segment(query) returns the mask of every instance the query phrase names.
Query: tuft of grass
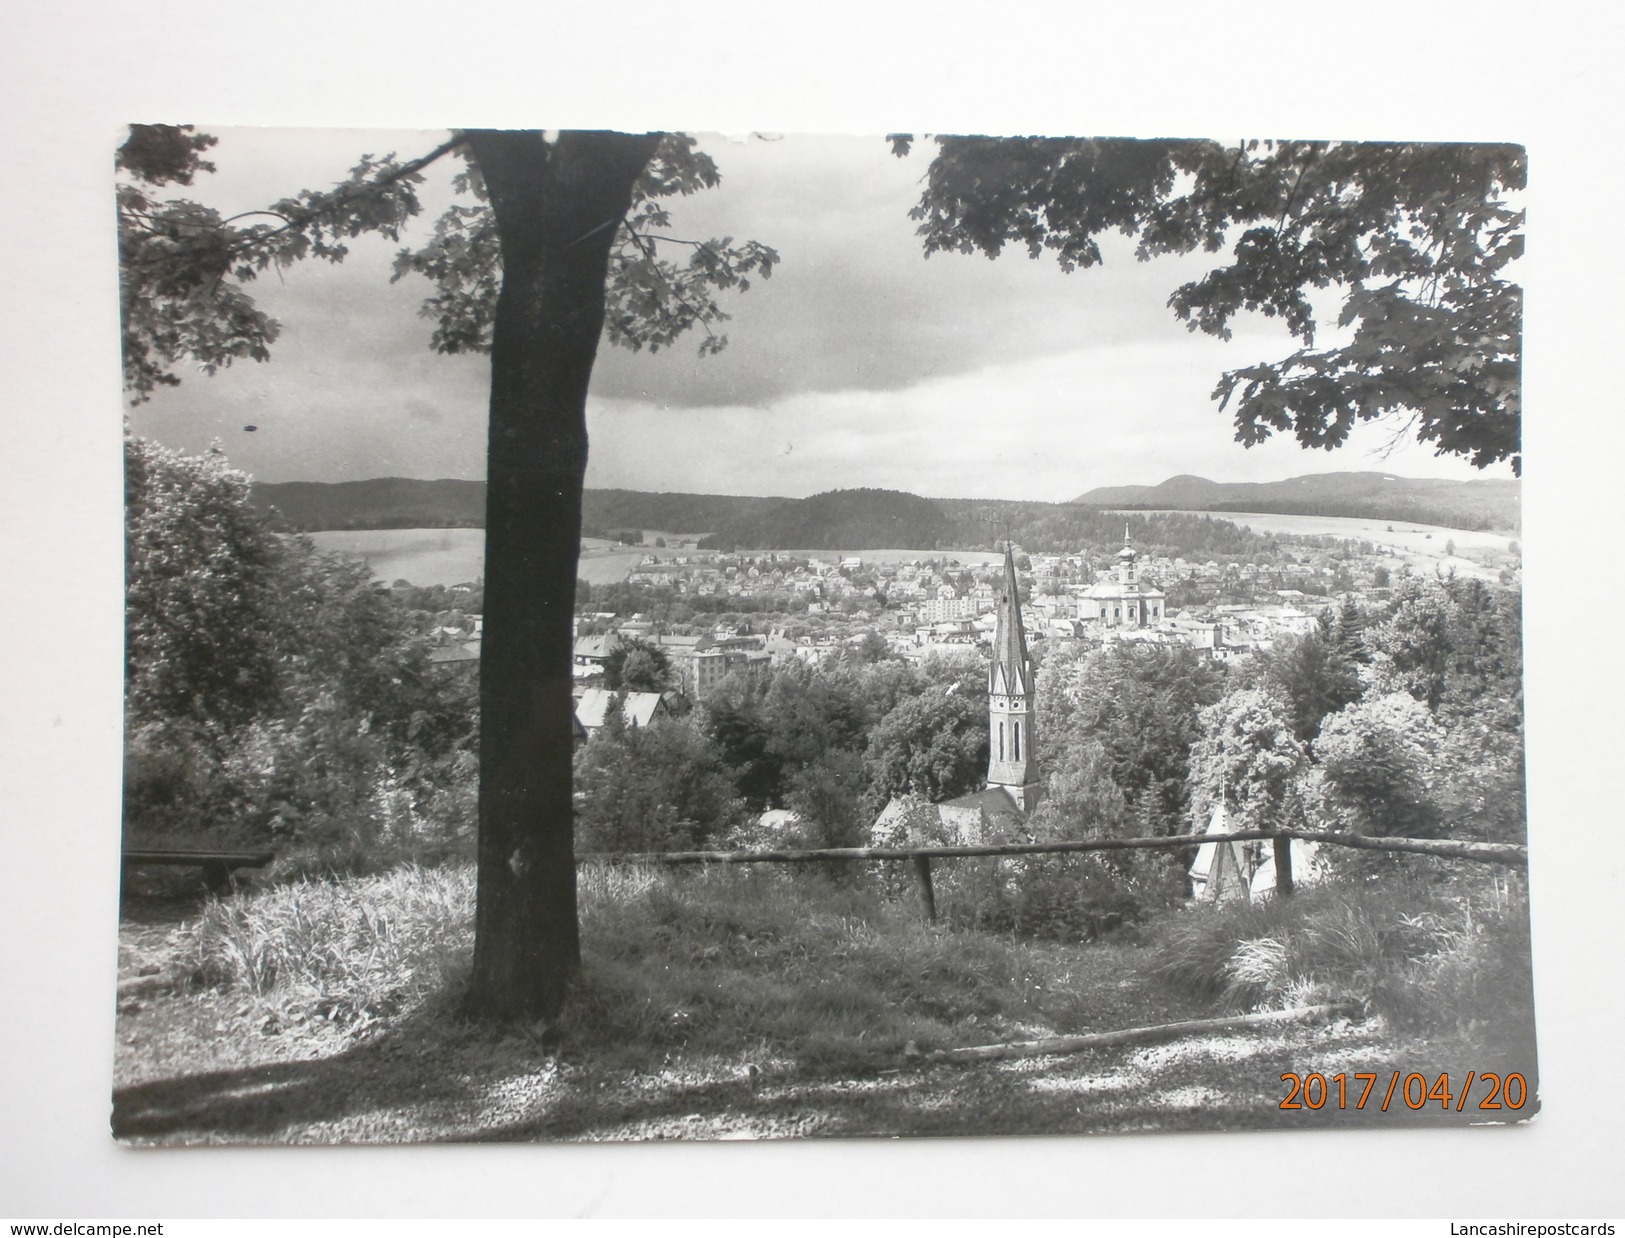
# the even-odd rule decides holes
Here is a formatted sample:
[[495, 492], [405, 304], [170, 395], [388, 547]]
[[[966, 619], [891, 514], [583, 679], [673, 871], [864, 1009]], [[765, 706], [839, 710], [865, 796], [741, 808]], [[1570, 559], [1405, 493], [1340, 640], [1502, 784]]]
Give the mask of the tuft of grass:
[[206, 903], [191, 933], [194, 979], [201, 984], [237, 989], [356, 1028], [401, 1013], [451, 985], [466, 971], [471, 957], [474, 896], [473, 870], [467, 867], [423, 868], [410, 864], [381, 875], [324, 880], [308, 879]]
[[1520, 888], [1501, 879], [1442, 882], [1417, 879], [1381, 882], [1345, 881], [1301, 889], [1292, 898], [1195, 906], [1162, 918], [1148, 932], [1158, 974], [1178, 989], [1237, 1009], [1277, 1008], [1335, 1000], [1354, 1000], [1405, 1029], [1454, 1033], [1488, 1025], [1533, 1027], [1527, 906]]

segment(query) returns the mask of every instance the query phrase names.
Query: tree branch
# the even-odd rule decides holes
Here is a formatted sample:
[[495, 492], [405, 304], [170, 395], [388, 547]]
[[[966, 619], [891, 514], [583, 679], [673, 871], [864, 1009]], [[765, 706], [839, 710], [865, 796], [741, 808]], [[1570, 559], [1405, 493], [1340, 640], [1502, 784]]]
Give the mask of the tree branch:
[[[426, 154], [399, 167], [382, 177], [359, 186], [341, 186], [322, 204], [291, 215], [269, 210], [248, 211], [210, 225], [192, 225], [202, 230], [221, 232], [234, 220], [262, 213], [285, 221], [281, 226], [262, 232], [247, 232], [225, 246], [221, 253], [228, 262], [291, 231], [295, 231], [334, 213], [357, 198], [383, 190], [420, 171], [467, 142], [467, 135], [459, 133]], [[166, 253], [126, 262], [126, 267], [154, 265], [170, 260], [171, 255]], [[132, 213], [125, 211], [125, 218], [131, 218]], [[149, 212], [144, 218], [153, 218]]]
[[[646, 237], [637, 231], [629, 218], [623, 217], [629, 238], [652, 264], [655, 272], [666, 286], [674, 300], [688, 311], [705, 331], [708, 338], [713, 340], [717, 338], [702, 313], [686, 299], [661, 268], [651, 243], [654, 238]], [[680, 242], [697, 245], [708, 252], [712, 252], [700, 242]]]

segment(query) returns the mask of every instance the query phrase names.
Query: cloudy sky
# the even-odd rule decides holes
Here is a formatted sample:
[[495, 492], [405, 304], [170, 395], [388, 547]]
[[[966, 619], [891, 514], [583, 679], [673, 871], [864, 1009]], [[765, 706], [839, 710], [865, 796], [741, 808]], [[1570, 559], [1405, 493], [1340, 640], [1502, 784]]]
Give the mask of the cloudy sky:
[[[1340, 452], [1305, 452], [1288, 439], [1244, 450], [1209, 394], [1222, 370], [1284, 355], [1293, 343], [1274, 323], [1243, 319], [1229, 343], [1189, 333], [1164, 305], [1171, 289], [1205, 269], [1200, 257], [1137, 263], [1118, 237], [1102, 267], [1069, 275], [1013, 250], [999, 259], [941, 253], [926, 260], [908, 214], [931, 156], [928, 143], [900, 161], [881, 138], [766, 135], [703, 137], [724, 176], [720, 188], [674, 203], [676, 236], [753, 238], [776, 247], [783, 261], [770, 278], [727, 300], [729, 346], [719, 357], [699, 358], [694, 340], [657, 355], [601, 350], [591, 392], [589, 486], [799, 496], [842, 486], [888, 487], [943, 497], [1068, 499], [1098, 485], [1157, 482], [1183, 472], [1234, 482], [1346, 469], [1458, 478], [1482, 475], [1380, 425], [1365, 428]], [[267, 481], [484, 476], [486, 359], [436, 356], [428, 347], [431, 324], [416, 313], [428, 285], [416, 277], [390, 285], [391, 243], [364, 237], [340, 268], [311, 263], [258, 282], [254, 295], [285, 327], [269, 364], [242, 364], [212, 378], [196, 374], [131, 413], [134, 430], [191, 451], [221, 439], [234, 463]], [[300, 188], [336, 182], [361, 152], [415, 155], [433, 147], [445, 133], [224, 129], [211, 156], [219, 170], [191, 193], [227, 211], [249, 210]], [[431, 171], [419, 236], [449, 198], [449, 162]]]

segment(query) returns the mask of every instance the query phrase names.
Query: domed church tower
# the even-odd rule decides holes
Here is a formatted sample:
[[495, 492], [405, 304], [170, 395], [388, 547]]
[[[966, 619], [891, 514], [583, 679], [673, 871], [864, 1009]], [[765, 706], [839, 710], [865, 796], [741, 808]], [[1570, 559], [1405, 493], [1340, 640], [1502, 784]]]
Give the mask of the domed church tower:
[[1124, 547], [1116, 553], [1116, 580], [1107, 579], [1104, 575], [1080, 595], [1078, 619], [1098, 625], [1098, 630], [1160, 627], [1165, 619], [1166, 593], [1140, 578], [1137, 556], [1125, 525]]
[[1037, 804], [1039, 785], [1036, 765], [1035, 688], [1033, 664], [1028, 656], [1012, 552], [1007, 543], [1003, 594], [997, 604], [992, 666], [989, 677], [989, 731], [990, 753], [987, 779], [989, 790], [1001, 786], [1024, 813], [1030, 813]]

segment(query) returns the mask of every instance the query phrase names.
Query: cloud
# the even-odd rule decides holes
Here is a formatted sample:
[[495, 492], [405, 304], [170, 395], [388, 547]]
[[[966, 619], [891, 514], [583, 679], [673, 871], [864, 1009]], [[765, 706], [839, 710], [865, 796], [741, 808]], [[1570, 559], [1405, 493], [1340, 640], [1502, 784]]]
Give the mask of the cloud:
[[855, 390], [798, 394], [761, 406], [733, 405], [675, 409], [645, 401], [595, 397], [589, 400], [590, 459], [587, 484], [658, 490], [803, 496], [828, 489], [861, 486], [901, 489], [938, 497], [1007, 498], [1064, 501], [1098, 485], [1161, 481], [1176, 473], [1199, 473], [1221, 480], [1263, 480], [1311, 472], [1368, 468], [1442, 476], [1471, 476], [1471, 471], [1410, 450], [1385, 460], [1371, 454], [1384, 438], [1379, 430], [1362, 431], [1342, 453], [1309, 455], [1290, 441], [1272, 441], [1245, 453], [1235, 445], [1231, 425], [1208, 398], [1226, 346], [1210, 340], [1205, 357], [1165, 344], [1125, 344], [1078, 350], [1031, 361], [1003, 363], [893, 391]]
[[[1474, 475], [1412, 447], [1386, 462], [1366, 454], [1382, 435], [1364, 433], [1337, 455], [1308, 455], [1286, 440], [1243, 452], [1209, 397], [1220, 371], [1281, 355], [1291, 344], [1275, 323], [1243, 323], [1231, 343], [1188, 333], [1165, 306], [1168, 291], [1206, 267], [1201, 256], [1136, 264], [1124, 238], [1107, 238], [1105, 266], [1069, 275], [1023, 254], [923, 256], [909, 215], [930, 151], [897, 161], [880, 138], [789, 138], [773, 142], [703, 138], [724, 174], [721, 188], [673, 203], [674, 236], [756, 238], [779, 248], [783, 262], [771, 278], [728, 300], [730, 345], [718, 358], [698, 358], [693, 340], [654, 356], [601, 347], [592, 382], [590, 484], [628, 488], [801, 495], [848, 485], [886, 486], [940, 496], [1069, 498], [1096, 485], [1157, 481], [1185, 471], [1233, 481], [1364, 466], [1439, 476]], [[484, 476], [489, 372], [483, 356], [439, 357], [428, 349], [432, 326], [417, 313], [428, 284], [415, 278], [389, 283], [395, 244], [365, 236], [341, 266], [307, 263], [253, 285], [255, 298], [285, 326], [268, 365], [240, 364], [211, 379], [195, 375], [131, 413], [132, 427], [177, 447], [198, 451], [220, 437], [235, 463], [266, 480]], [[429, 149], [438, 134], [227, 133], [217, 153], [220, 175], [199, 181], [199, 194], [230, 210], [340, 178], [360, 151]], [[423, 235], [450, 192], [443, 167], [424, 186]]]
[[672, 231], [685, 236], [749, 237], [777, 247], [784, 259], [772, 278], [727, 301], [729, 349], [700, 364], [690, 343], [657, 355], [604, 352], [595, 371], [594, 390], [610, 398], [650, 398], [681, 406], [761, 404], [803, 391], [899, 390], [931, 377], [969, 372], [991, 362], [1040, 357], [1091, 343], [1124, 342], [1146, 334], [1182, 339], [1184, 332], [1164, 305], [1169, 291], [1202, 267], [1198, 260], [1136, 264], [1126, 238], [1107, 238], [1105, 266], [1067, 276], [1047, 258], [1037, 262], [1014, 250], [993, 261], [979, 255], [939, 254], [926, 259], [908, 211], [918, 198], [929, 151], [898, 161], [880, 139], [791, 137], [780, 143], [711, 144], [724, 177], [721, 189], [675, 203]]

